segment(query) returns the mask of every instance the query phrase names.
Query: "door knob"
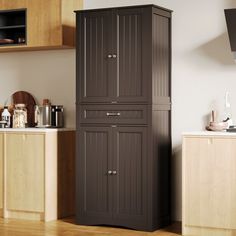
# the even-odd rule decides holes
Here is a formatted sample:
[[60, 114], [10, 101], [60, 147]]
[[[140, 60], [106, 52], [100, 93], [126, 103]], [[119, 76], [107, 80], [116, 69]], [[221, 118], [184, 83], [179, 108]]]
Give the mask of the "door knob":
[[117, 171], [112, 171], [112, 174], [115, 175], [117, 174]]
[[115, 54], [112, 55], [113, 58], [117, 58], [117, 55]]
[[112, 175], [113, 173], [113, 171], [109, 170], [108, 173], [108, 175]]
[[109, 53], [107, 57], [110, 58], [112, 58], [114, 56], [110, 54]]

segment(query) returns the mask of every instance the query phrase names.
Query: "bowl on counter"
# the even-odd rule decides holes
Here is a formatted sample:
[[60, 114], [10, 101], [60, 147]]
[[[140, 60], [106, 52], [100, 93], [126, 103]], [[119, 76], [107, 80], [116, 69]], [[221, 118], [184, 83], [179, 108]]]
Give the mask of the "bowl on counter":
[[228, 127], [228, 123], [226, 122], [210, 122], [209, 126], [206, 127], [207, 130], [214, 131], [223, 131], [227, 129]]

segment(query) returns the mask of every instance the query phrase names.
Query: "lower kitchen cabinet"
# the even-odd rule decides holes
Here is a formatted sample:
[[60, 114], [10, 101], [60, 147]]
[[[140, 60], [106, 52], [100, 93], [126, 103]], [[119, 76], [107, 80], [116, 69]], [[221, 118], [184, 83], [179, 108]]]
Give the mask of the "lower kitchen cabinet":
[[3, 146], [3, 134], [0, 133], [0, 217], [3, 216], [3, 161], [4, 149], [2, 148]]
[[236, 135], [228, 134], [203, 132], [199, 134], [192, 133], [184, 135], [183, 140], [183, 235], [214, 236], [218, 235], [223, 236], [236, 235], [236, 147]]
[[[26, 215], [29, 215], [37, 217], [41, 217], [40, 214], [44, 212], [44, 198], [45, 194], [44, 187], [45, 186], [44, 165], [51, 161], [44, 158], [45, 142], [44, 143], [45, 135], [43, 134], [27, 134], [15, 133], [11, 134], [6, 134], [5, 143], [6, 165], [6, 215], [13, 216], [16, 214], [27, 212]], [[55, 163], [54, 164], [56, 167], [56, 159], [52, 160], [55, 156], [46, 157]], [[51, 205], [56, 204], [52, 202]]]
[[0, 143], [1, 141], [1, 136], [4, 140], [3, 148], [4, 150], [4, 171], [4, 190], [3, 218], [7, 218], [30, 219], [48, 221], [68, 216], [74, 214], [74, 182], [75, 176], [74, 172], [75, 142], [75, 131], [52, 131], [37, 131], [33, 132], [21, 131], [0, 133]]
[[79, 140], [78, 144], [79, 156], [77, 165], [78, 169], [78, 199], [77, 203], [78, 210], [77, 221], [81, 224], [86, 224], [90, 225], [97, 224], [101, 224], [120, 225], [140, 229], [146, 228], [147, 222], [147, 203], [148, 199], [147, 188], [148, 184], [147, 163], [147, 127], [82, 127], [78, 132]]

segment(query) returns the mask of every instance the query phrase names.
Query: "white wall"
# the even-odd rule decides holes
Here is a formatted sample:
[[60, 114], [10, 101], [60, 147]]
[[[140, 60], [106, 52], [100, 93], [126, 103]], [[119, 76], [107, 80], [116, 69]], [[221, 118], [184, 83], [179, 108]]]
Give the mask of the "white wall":
[[[181, 219], [181, 133], [185, 131], [198, 130], [203, 129], [206, 124], [206, 120], [211, 109], [215, 108], [222, 112], [224, 94], [227, 89], [231, 93], [232, 111], [236, 123], [236, 95], [236, 65], [233, 61], [230, 51], [226, 31], [225, 21], [223, 11], [224, 8], [236, 7], [236, 0], [200, 0], [196, 1], [184, 0], [159, 0], [154, 1], [136, 0], [85, 0], [85, 8], [96, 8], [127, 5], [144, 4], [153, 3], [173, 10], [173, 64], [172, 93], [173, 111], [172, 115], [173, 155], [172, 161], [173, 165], [173, 171], [172, 175], [173, 183], [173, 218], [177, 220]], [[57, 50], [55, 51], [4, 53], [0, 53], [0, 106], [14, 92], [18, 90], [25, 90], [32, 93], [39, 102], [44, 98], [50, 98], [54, 104], [62, 104], [66, 107], [67, 113], [67, 126], [75, 126], [75, 50]]]
[[153, 3], [173, 10], [173, 27], [172, 31], [173, 41], [173, 48], [172, 91], [172, 118], [173, 152], [172, 162], [173, 166], [172, 180], [173, 186], [172, 200], [173, 204], [173, 219], [177, 220], [181, 220], [181, 132], [186, 131], [203, 130], [209, 119], [209, 114], [212, 109], [217, 109], [222, 115], [223, 111], [224, 97], [225, 91], [229, 91], [231, 96], [232, 112], [236, 122], [236, 65], [233, 61], [226, 32], [226, 27], [223, 9], [236, 7], [236, 0], [200, 0], [196, 1], [186, 0], [155, 0], [151, 1], [141, 0], [121, 0], [117, 1], [113, 0], [87, 0], [85, 3], [85, 8], [97, 8], [128, 5], [133, 5]]
[[42, 98], [49, 98], [53, 104], [60, 105], [64, 105], [65, 109], [65, 116], [66, 126], [71, 127], [75, 127], [75, 52], [74, 48], [69, 50], [58, 50], [48, 51], [26, 52], [0, 53], [0, 106], [3, 105], [7, 98], [16, 91], [22, 90], [27, 91], [34, 96], [38, 103], [42, 103]]

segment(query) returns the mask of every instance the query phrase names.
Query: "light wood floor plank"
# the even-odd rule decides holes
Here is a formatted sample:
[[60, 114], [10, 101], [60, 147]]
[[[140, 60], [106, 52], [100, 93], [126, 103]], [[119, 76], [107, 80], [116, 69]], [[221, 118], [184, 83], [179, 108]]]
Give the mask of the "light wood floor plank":
[[75, 224], [73, 219], [60, 220], [46, 223], [42, 222], [30, 221], [17, 220], [9, 219], [0, 219], [0, 235], [3, 236], [150, 236], [176, 236], [180, 235], [180, 229], [181, 227], [179, 223], [176, 223], [169, 227], [165, 229], [156, 231], [151, 233], [131, 230], [125, 229], [108, 227], [88, 226], [80, 226]]

